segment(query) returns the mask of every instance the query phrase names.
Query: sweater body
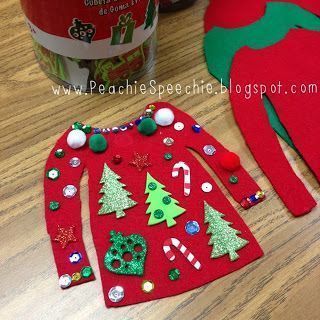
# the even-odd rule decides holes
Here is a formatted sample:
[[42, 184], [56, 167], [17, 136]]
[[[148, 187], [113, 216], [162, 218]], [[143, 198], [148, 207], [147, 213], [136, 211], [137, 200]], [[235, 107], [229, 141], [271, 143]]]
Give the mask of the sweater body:
[[[247, 226], [221, 191], [212, 177], [188, 149], [191, 148], [203, 158], [238, 202], [243, 204], [243, 200], [250, 199], [260, 191], [259, 187], [241, 166], [231, 172], [220, 166], [219, 158], [228, 151], [202, 128], [197, 134], [191, 127], [197, 123], [189, 116], [167, 103], [155, 103], [156, 111], [164, 107], [174, 111], [174, 124], [158, 128], [152, 136], [144, 136], [135, 127], [114, 133], [102, 133], [109, 144], [105, 152], [95, 153], [88, 147], [88, 142], [82, 147], [76, 150], [69, 147], [67, 141], [70, 129], [60, 138], [47, 161], [45, 183], [45, 200], [47, 229], [52, 241], [52, 246], [59, 277], [71, 276], [90, 266], [82, 239], [80, 189], [80, 180], [84, 169], [88, 172], [90, 219], [91, 230], [97, 255], [106, 307], [118, 307], [175, 295], [196, 288], [236, 270], [262, 256], [262, 250]], [[221, 222], [226, 221], [243, 242], [243, 246], [232, 253], [212, 258], [213, 246], [217, 252], [219, 247], [209, 244], [212, 234], [207, 232], [209, 224], [205, 222], [205, 208], [206, 204], [223, 215]], [[112, 233], [122, 237], [121, 250], [127, 255], [128, 271], [132, 267], [139, 275], [131, 272], [117, 273], [106, 265], [107, 253], [117, 255], [112, 249], [116, 241], [110, 242]], [[165, 244], [171, 239], [176, 239], [191, 252], [195, 259], [191, 262], [182, 252], [182, 247], [169, 246], [176, 257], [171, 261], [165, 251]], [[72, 227], [75, 239], [71, 237], [64, 248], [57, 239], [58, 227], [67, 229]], [[135, 241], [137, 234], [140, 242], [142, 237], [146, 245], [146, 251], [132, 252], [128, 241]], [[177, 177], [172, 177], [175, 165], [182, 162], [189, 167], [191, 181], [188, 187], [184, 176], [187, 172], [181, 166]], [[74, 280], [66, 287], [74, 286], [94, 279], [94, 274]], [[156, 219], [161, 219], [161, 212], [155, 210], [158, 204], [165, 213], [172, 214], [172, 219], [157, 223]], [[112, 290], [121, 287], [125, 295], [118, 301], [112, 300]], [[48, 171], [53, 168], [59, 169], [60, 175], [55, 181], [48, 179]], [[70, 185], [77, 189], [77, 193], [72, 197], [66, 197], [63, 190]], [[73, 253], [81, 253], [81, 260], [75, 264], [69, 261]], [[57, 201], [61, 205], [57, 211], [49, 210], [51, 201]], [[106, 213], [108, 207], [124, 207], [123, 211]], [[78, 158], [82, 163], [76, 167], [70, 166], [70, 159]], [[56, 158], [56, 150], [64, 150], [65, 155], [61, 158]], [[163, 206], [163, 201], [173, 206], [167, 213]], [[208, 155], [208, 147], [204, 150], [205, 146], [215, 147], [214, 154]], [[238, 177], [238, 183], [230, 183], [230, 175]], [[155, 286], [151, 291], [142, 290], [146, 284]], [[191, 234], [190, 223], [193, 227], [198, 225], [197, 233]], [[164, 143], [165, 138], [171, 138], [175, 141], [170, 145]], [[126, 192], [129, 203], [120, 195]], [[170, 279], [177, 274], [176, 268], [179, 272], [179, 279]], [[171, 160], [164, 157], [169, 153], [173, 156]], [[86, 138], [90, 140], [94, 133], [89, 133]], [[115, 161], [115, 156], [121, 157], [121, 162]], [[137, 157], [144, 157], [142, 162], [137, 161]], [[147, 183], [151, 178], [158, 183]], [[226, 242], [227, 247], [232, 247], [232, 242]], [[115, 187], [116, 180], [123, 185]], [[151, 195], [156, 190], [160, 196]], [[107, 197], [107, 188], [112, 191]], [[197, 269], [197, 262], [201, 264], [201, 268]], [[130, 265], [133, 257], [138, 258]], [[103, 175], [107, 167], [108, 174]], [[225, 237], [216, 235], [221, 240]], [[190, 194], [185, 194], [189, 188]]]
[[[317, 140], [320, 133], [319, 121], [320, 117], [319, 100], [319, 95], [316, 91], [312, 92], [302, 92], [318, 84], [320, 68], [317, 63], [319, 54], [317, 53], [320, 43], [320, 33], [302, 30], [292, 30], [283, 41], [273, 46], [259, 50], [244, 48], [239, 51], [234, 60], [231, 73], [234, 83], [239, 85], [243, 88], [247, 85], [262, 84], [267, 87], [266, 95], [272, 103], [281, 122], [284, 126], [299, 152], [319, 181], [320, 175], [320, 160], [318, 156], [318, 145]], [[292, 170], [281, 148], [276, 136], [272, 131], [259, 93], [246, 98], [243, 93], [239, 94], [233, 91], [230, 95], [235, 117], [243, 133], [247, 143], [257, 161], [290, 211], [296, 215], [308, 213], [316, 204], [312, 197]], [[282, 86], [281, 90], [275, 88], [280, 82]]]

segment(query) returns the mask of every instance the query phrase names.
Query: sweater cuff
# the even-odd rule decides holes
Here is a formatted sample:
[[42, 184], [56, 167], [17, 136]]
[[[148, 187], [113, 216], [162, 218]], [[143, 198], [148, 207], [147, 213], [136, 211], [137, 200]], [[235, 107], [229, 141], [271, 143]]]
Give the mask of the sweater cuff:
[[56, 266], [59, 278], [59, 284], [60, 288], [64, 289], [84, 283], [95, 280], [95, 277], [87, 256], [83, 242], [78, 241], [70, 244], [66, 247], [62, 248], [60, 244], [54, 241], [55, 237], [56, 236], [52, 236], [52, 247]]

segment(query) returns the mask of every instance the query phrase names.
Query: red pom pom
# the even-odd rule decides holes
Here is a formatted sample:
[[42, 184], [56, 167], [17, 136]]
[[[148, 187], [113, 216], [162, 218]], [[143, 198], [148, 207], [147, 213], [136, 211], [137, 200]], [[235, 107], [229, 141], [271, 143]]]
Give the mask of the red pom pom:
[[240, 168], [240, 159], [238, 155], [232, 152], [227, 152], [223, 154], [220, 159], [220, 165], [225, 169], [229, 171], [234, 171]]

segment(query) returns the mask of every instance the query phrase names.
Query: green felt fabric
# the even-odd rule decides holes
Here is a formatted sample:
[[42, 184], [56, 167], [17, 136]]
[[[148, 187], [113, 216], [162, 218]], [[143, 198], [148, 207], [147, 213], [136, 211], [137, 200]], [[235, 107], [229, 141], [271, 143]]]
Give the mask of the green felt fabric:
[[[298, 28], [302, 28], [316, 31], [320, 29], [320, 19], [315, 15], [291, 3], [273, 2], [267, 3], [265, 15], [259, 20], [245, 27], [230, 29], [215, 27], [208, 32], [205, 36], [204, 45], [204, 49], [209, 72], [226, 86], [229, 87], [230, 73], [233, 58], [236, 52], [244, 46], [248, 46], [254, 49], [258, 49], [270, 46], [282, 40], [291, 29]], [[286, 130], [282, 125], [271, 103], [266, 99], [264, 99], [264, 105], [268, 113], [270, 122], [273, 128], [290, 146], [294, 147], [292, 142]]]

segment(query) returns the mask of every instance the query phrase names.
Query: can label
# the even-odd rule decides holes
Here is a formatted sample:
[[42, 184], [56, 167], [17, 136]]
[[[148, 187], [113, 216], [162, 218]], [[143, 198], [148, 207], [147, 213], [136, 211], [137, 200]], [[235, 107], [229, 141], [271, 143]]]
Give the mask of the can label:
[[52, 0], [48, 1], [38, 0], [21, 0], [23, 10], [25, 14], [27, 24], [34, 40], [49, 50], [64, 56], [81, 59], [102, 59], [117, 56], [136, 48], [149, 38], [154, 31], [156, 27], [158, 19], [158, 0], [70, 0], [66, 1], [60, 0]]

